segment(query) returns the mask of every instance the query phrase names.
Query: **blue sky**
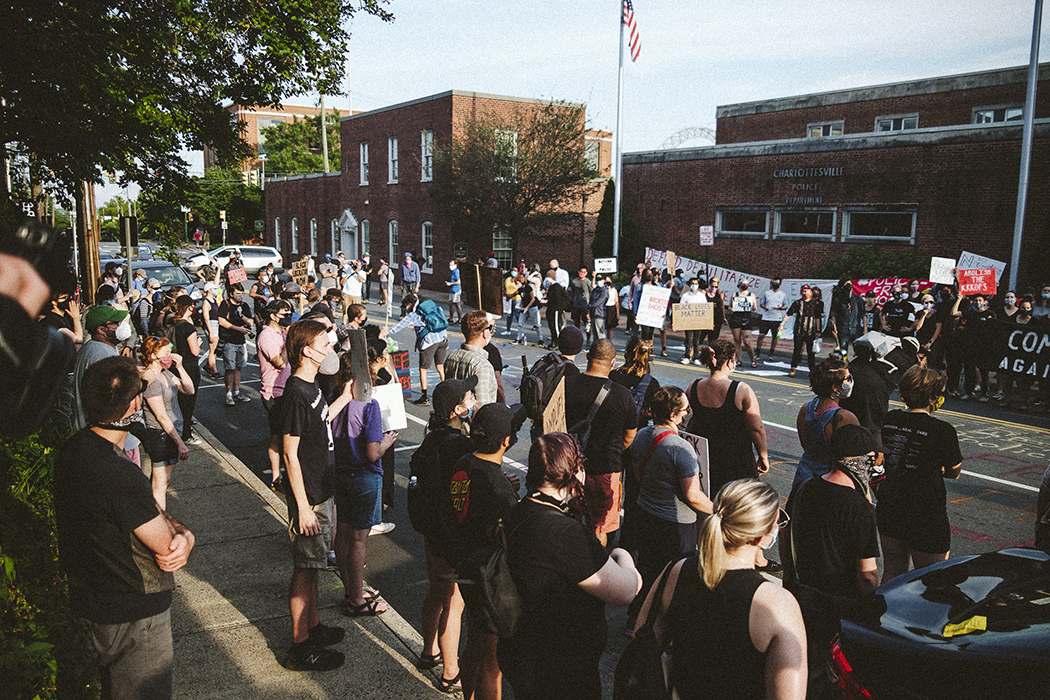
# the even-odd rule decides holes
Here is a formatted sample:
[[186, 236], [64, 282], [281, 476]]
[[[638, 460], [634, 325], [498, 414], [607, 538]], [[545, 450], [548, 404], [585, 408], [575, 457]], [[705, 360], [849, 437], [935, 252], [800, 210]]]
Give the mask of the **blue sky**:
[[[672, 134], [689, 127], [714, 127], [718, 105], [1028, 64], [1034, 7], [1034, 0], [946, 0], [940, 3], [897, 0], [847, 0], [838, 3], [810, 0], [765, 0], [700, 3], [689, 0], [633, 0], [643, 46], [639, 60], [625, 66], [623, 151], [655, 150]], [[393, 0], [386, 6], [397, 18], [390, 24], [362, 14], [353, 20], [349, 55], [352, 109], [373, 109], [453, 89], [586, 103], [590, 127], [613, 131], [616, 123], [617, 52], [620, 0], [559, 1]], [[1043, 21], [1041, 60], [1050, 61], [1050, 21]], [[186, 153], [193, 174], [201, 173], [201, 155]], [[347, 108], [347, 96], [329, 96], [327, 106]], [[287, 102], [316, 105], [317, 95], [304, 95]], [[118, 192], [109, 186], [98, 196], [101, 203]]]

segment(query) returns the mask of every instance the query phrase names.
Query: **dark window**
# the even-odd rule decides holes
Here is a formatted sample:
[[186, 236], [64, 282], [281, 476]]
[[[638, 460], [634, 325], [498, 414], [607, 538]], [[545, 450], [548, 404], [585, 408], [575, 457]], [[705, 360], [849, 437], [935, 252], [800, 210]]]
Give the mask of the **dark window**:
[[835, 213], [831, 211], [804, 211], [800, 212], [781, 212], [780, 217], [779, 235], [816, 235], [829, 237], [833, 235]]
[[767, 213], [763, 211], [721, 211], [721, 232], [767, 233]]
[[887, 212], [851, 212], [849, 214], [848, 237], [871, 237], [905, 239], [912, 239], [915, 213]]

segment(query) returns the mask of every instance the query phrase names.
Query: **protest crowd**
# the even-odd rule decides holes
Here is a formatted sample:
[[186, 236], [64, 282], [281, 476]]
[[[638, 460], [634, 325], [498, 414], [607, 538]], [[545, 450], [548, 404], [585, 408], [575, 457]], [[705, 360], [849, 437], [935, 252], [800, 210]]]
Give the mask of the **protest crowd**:
[[[935, 416], [946, 396], [1045, 414], [1050, 406], [1050, 381], [1035, 340], [1050, 334], [1050, 288], [970, 292], [961, 269], [950, 283], [900, 279], [797, 282], [687, 269], [662, 252], [637, 265], [620, 286], [611, 274], [565, 269], [555, 260], [502, 270], [492, 253], [476, 265], [452, 260], [438, 296], [420, 290], [420, 267], [408, 252], [398, 261], [326, 255], [287, 280], [265, 267], [249, 281], [236, 254], [225, 267], [204, 272], [203, 297], [139, 277], [125, 290], [120, 264], [108, 264], [91, 308], [81, 309], [70, 293], [55, 294], [39, 320], [79, 345], [70, 381], [78, 430], [58, 454], [55, 499], [62, 559], [76, 611], [91, 621], [105, 685], [113, 697], [170, 697], [173, 661], [170, 614], [174, 573], [193, 554], [194, 534], [164, 510], [171, 477], [199, 440], [192, 429], [202, 375], [224, 382], [228, 410], [252, 400], [241, 388], [242, 372], [251, 359], [260, 365], [262, 403], [268, 416], [273, 487], [287, 499], [292, 570], [288, 596], [293, 643], [281, 660], [288, 670], [325, 671], [342, 666], [344, 630], [318, 618], [318, 571], [334, 567], [343, 583], [342, 611], [349, 617], [383, 615], [388, 603], [363, 581], [369, 537], [394, 529], [383, 517], [393, 501], [396, 431], [384, 421], [405, 399], [396, 363], [409, 344], [422, 384], [414, 405], [431, 407], [425, 438], [411, 455], [408, 505], [412, 525], [424, 538], [430, 586], [423, 605], [421, 669], [441, 668], [438, 689], [484, 700], [499, 699], [504, 675], [518, 698], [600, 698], [599, 662], [607, 643], [606, 605], [628, 607], [627, 635], [637, 641], [651, 634], [672, 653], [668, 678], [678, 697], [804, 698], [838, 619], [831, 612], [863, 604], [881, 582], [950, 556], [944, 480], [959, 477], [962, 459], [955, 428]], [[797, 408], [798, 439], [803, 450], [786, 505], [761, 477], [770, 469], [760, 400], [734, 370], [788, 361], [789, 377], [799, 373], [804, 354], [812, 396]], [[551, 351], [525, 371], [516, 401], [503, 380], [498, 336]], [[684, 386], [661, 385], [651, 371], [655, 357], [670, 358], [668, 336], [688, 314], [680, 363], [697, 367], [698, 377]], [[500, 467], [528, 421], [530, 445], [524, 482]], [[482, 271], [495, 269], [502, 308], [480, 308]], [[628, 676], [639, 652], [632, 641], [616, 674]], [[906, 408], [889, 410], [894, 390]], [[467, 278], [480, 291], [471, 304]]]

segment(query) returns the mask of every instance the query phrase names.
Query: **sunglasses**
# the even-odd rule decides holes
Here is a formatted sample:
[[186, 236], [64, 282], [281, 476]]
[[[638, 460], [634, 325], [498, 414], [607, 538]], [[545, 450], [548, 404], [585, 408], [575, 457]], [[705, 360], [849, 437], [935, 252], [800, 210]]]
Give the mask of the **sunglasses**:
[[495, 325], [491, 325], [484, 329], [491, 333], [493, 333], [495, 329]]

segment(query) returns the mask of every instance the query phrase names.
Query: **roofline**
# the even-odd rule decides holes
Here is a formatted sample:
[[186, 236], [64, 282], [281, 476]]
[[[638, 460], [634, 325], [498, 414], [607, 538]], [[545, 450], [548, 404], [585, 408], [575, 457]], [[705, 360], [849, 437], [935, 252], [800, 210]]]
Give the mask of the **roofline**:
[[[830, 91], [719, 106], [715, 109], [717, 119], [839, 104], [843, 104], [907, 96], [930, 94], [964, 89], [1022, 83], [1027, 81], [1028, 66], [1014, 67], [931, 78]], [[1050, 79], [1050, 63], [1041, 63], [1039, 67], [1039, 81]]]
[[585, 108], [586, 104], [531, 98], [527, 98], [457, 90], [449, 90], [444, 92], [362, 112], [357, 112], [349, 116], [341, 117], [340, 122], [351, 120], [398, 109], [414, 105], [455, 96], [476, 99], [490, 99], [531, 104], [548, 104], [552, 102], [581, 108]]

